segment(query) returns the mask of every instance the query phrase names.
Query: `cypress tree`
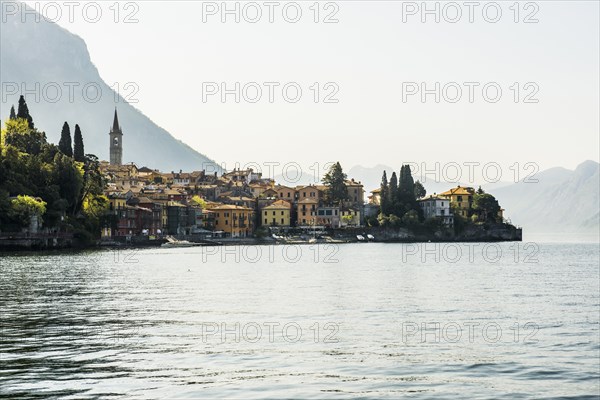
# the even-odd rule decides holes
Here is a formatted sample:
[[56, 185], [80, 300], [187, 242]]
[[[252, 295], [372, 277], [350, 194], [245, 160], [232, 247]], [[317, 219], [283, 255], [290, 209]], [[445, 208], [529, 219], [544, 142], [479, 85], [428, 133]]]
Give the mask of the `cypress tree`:
[[25, 100], [23, 95], [21, 95], [19, 99], [18, 105], [17, 118], [22, 118], [27, 120], [29, 127], [29, 128], [33, 129], [34, 125], [33, 120], [29, 112], [28, 107]]
[[387, 175], [385, 169], [383, 172], [382, 180], [380, 188], [380, 213], [386, 216], [389, 212], [389, 189]]
[[389, 183], [389, 192], [388, 196], [389, 198], [390, 212], [397, 215], [398, 209], [398, 181], [397, 176], [395, 170], [391, 176]]
[[59, 143], [59, 150], [67, 156], [71, 157], [73, 156], [72, 143], [70, 131], [70, 128], [67, 122], [65, 122], [62, 129], [61, 136]]
[[15, 105], [11, 106], [10, 114], [9, 119], [10, 120], [16, 120], [17, 117], [16, 116], [14, 106]]
[[398, 189], [398, 197], [403, 213], [416, 208], [416, 200], [414, 187], [415, 185], [409, 165], [403, 165], [401, 168]]
[[80, 128], [78, 124], [75, 125], [74, 138], [74, 147], [73, 154], [75, 161], [84, 162], [85, 160], [84, 149], [84, 145], [82, 136]]

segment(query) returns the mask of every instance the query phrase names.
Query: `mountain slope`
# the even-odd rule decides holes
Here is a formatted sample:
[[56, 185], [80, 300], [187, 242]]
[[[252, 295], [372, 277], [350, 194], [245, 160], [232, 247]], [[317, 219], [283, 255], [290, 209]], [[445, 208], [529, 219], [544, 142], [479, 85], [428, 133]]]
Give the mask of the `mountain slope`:
[[[172, 136], [164, 129], [158, 126], [142, 113], [119, 97], [115, 98], [115, 93], [101, 78], [91, 59], [84, 41], [56, 24], [43, 20], [37, 22], [30, 15], [23, 24], [18, 13], [14, 15], [2, 15], [0, 27], [0, 78], [3, 90], [0, 109], [0, 119], [7, 119], [11, 105], [16, 105], [20, 92], [11, 94], [13, 84], [38, 92], [25, 94], [27, 102], [37, 128], [46, 132], [49, 140], [57, 144], [63, 122], [68, 121], [72, 128], [77, 122], [83, 131], [86, 152], [95, 154], [102, 159], [108, 159], [109, 138], [108, 134], [116, 105], [123, 131], [123, 162], [134, 162], [163, 170], [198, 170], [211, 160]], [[70, 99], [68, 82], [75, 82], [74, 95]], [[96, 102], [92, 101], [96, 95], [95, 87], [100, 88], [102, 94]], [[83, 94], [84, 85], [88, 85], [88, 99]], [[40, 90], [35, 90], [37, 84]]]
[[600, 180], [600, 165], [596, 162], [588, 160], [579, 165], [573, 172], [562, 168], [554, 168], [544, 171], [536, 176], [540, 182], [534, 183], [519, 182], [506, 187], [500, 188], [493, 192], [506, 212], [506, 216], [514, 223], [535, 232], [582, 232], [597, 233], [599, 228]]

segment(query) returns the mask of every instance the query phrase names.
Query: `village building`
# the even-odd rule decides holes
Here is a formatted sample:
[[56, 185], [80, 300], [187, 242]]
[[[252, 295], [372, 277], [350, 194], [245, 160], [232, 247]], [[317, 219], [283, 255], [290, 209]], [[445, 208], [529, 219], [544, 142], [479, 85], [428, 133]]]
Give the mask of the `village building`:
[[316, 225], [323, 226], [327, 228], [339, 228], [341, 225], [341, 217], [340, 208], [336, 206], [321, 206], [317, 208], [316, 214], [317, 216], [316, 221]]
[[296, 190], [293, 188], [288, 187], [283, 185], [277, 185], [273, 188], [277, 193], [277, 197], [280, 199], [285, 200], [289, 202], [294, 202], [296, 199]]
[[426, 197], [418, 201], [420, 206], [423, 211], [423, 215], [425, 219], [438, 218], [442, 220], [444, 224], [449, 226], [453, 225], [453, 216], [451, 210], [450, 203], [449, 199], [440, 195], [435, 195], [435, 194]]
[[261, 209], [261, 218], [260, 223], [264, 226], [268, 226], [289, 227], [291, 224], [291, 211], [292, 205], [288, 202], [284, 200], [277, 200], [271, 204], [266, 206]]
[[472, 208], [473, 198], [475, 191], [472, 187], [466, 187], [456, 186], [458, 187], [449, 190], [445, 192], [439, 194], [440, 197], [444, 197], [450, 201], [450, 205], [452, 209], [452, 213], [466, 218], [470, 217]]
[[248, 237], [253, 233], [254, 225], [254, 213], [253, 209], [246, 207], [234, 205], [220, 205], [208, 209], [215, 213], [215, 230], [224, 232], [227, 237]]
[[297, 201], [297, 226], [313, 226], [317, 225], [317, 211], [319, 200], [315, 198], [311, 197], [307, 197]]

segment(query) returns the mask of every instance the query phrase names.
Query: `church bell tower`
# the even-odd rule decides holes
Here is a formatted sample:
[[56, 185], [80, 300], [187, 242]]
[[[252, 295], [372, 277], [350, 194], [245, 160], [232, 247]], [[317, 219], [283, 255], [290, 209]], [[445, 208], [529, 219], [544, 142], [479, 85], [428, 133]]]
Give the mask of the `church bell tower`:
[[112, 128], [109, 133], [110, 141], [110, 165], [122, 165], [122, 151], [123, 153], [122, 144], [122, 138], [123, 134], [120, 126], [118, 120], [117, 111], [115, 107], [114, 119]]

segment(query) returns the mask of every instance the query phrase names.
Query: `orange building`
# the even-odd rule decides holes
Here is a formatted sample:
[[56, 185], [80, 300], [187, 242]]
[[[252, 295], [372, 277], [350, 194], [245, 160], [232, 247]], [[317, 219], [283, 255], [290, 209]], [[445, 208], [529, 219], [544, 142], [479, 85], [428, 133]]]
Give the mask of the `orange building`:
[[285, 201], [291, 202], [295, 201], [296, 197], [296, 189], [281, 185], [277, 185], [273, 188], [277, 193], [277, 197], [282, 200], [287, 200]]
[[317, 224], [317, 209], [319, 202], [316, 198], [307, 197], [298, 201], [297, 206], [297, 226], [308, 226]]
[[314, 185], [309, 185], [307, 186], [300, 186], [296, 187], [296, 191], [298, 198], [298, 200], [302, 200], [306, 198], [311, 198], [315, 199], [320, 200], [322, 195], [321, 190], [320, 190]]

